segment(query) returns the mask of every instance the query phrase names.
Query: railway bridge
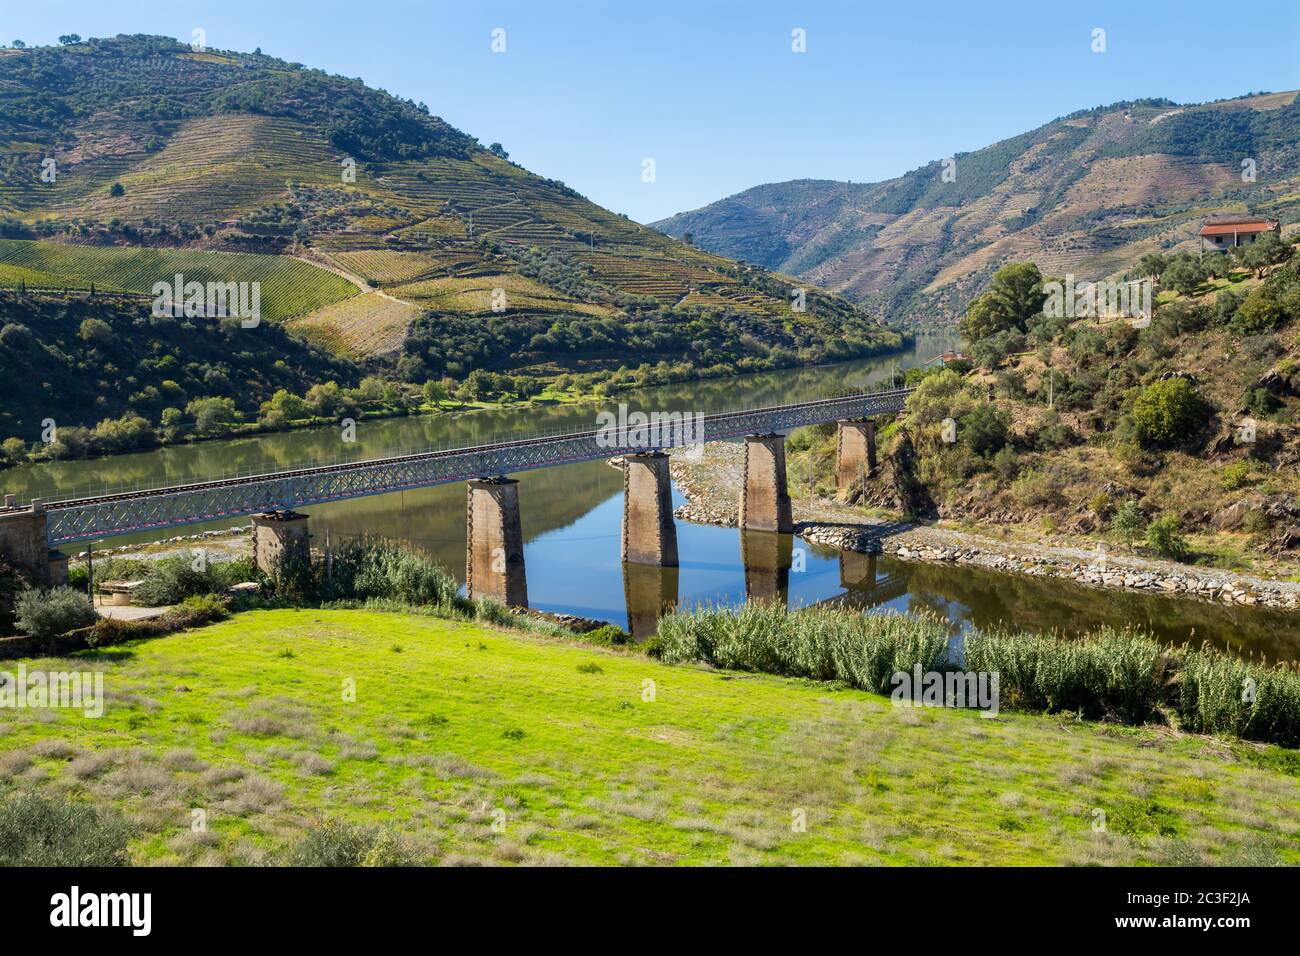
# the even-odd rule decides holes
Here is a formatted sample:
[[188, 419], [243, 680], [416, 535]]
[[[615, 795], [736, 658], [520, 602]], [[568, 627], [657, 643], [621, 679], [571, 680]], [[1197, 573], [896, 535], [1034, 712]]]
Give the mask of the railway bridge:
[[744, 472], [738, 491], [741, 529], [788, 533], [792, 530], [791, 506], [787, 488], [783, 431], [808, 425], [838, 421], [837, 484], [841, 488], [876, 469], [875, 416], [899, 413], [911, 388], [893, 388], [788, 404], [749, 408], [706, 415], [679, 413], [601, 412], [595, 427], [464, 447], [445, 448], [366, 460], [313, 465], [219, 479], [22, 502], [7, 494], [0, 510], [0, 554], [46, 583], [66, 578], [66, 560], [58, 546], [252, 515], [255, 560], [269, 570], [284, 550], [309, 548], [308, 517], [297, 510], [312, 505], [461, 481], [467, 482], [467, 591], [473, 597], [488, 596], [519, 607], [527, 604], [518, 484], [508, 473], [597, 459], [619, 459], [625, 476], [621, 556], [625, 563], [672, 567], [679, 564], [666, 450], [726, 439], [745, 440]]

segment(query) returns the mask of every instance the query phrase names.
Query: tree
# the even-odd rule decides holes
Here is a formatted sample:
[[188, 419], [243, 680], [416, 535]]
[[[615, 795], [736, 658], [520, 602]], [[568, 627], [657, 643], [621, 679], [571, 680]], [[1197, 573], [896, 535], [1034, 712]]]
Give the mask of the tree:
[[1145, 531], [1147, 523], [1145, 515], [1135, 501], [1130, 500], [1121, 505], [1111, 520], [1110, 527], [1113, 532], [1124, 538], [1130, 551], [1132, 550], [1133, 541]]
[[1139, 259], [1137, 268], [1140, 275], [1158, 281], [1168, 264], [1168, 258], [1161, 253], [1148, 253]]
[[448, 392], [446, 386], [441, 382], [430, 379], [425, 383], [422, 390], [425, 401], [430, 404], [437, 406], [448, 397]]
[[59, 36], [58, 41], [62, 45], [70, 45], [80, 43], [82, 38], [77, 34], [73, 33]]
[[79, 338], [88, 343], [102, 345], [106, 345], [112, 341], [112, 328], [108, 323], [100, 319], [89, 318], [82, 321], [78, 333]]
[[1202, 261], [1202, 270], [1207, 277], [1214, 278], [1222, 278], [1227, 276], [1231, 270], [1231, 260], [1222, 252], [1215, 251], [1205, 256]]
[[12, 43], [13, 48], [21, 50], [26, 48], [26, 44], [23, 40], [19, 39], [14, 39]]
[[0, 455], [5, 461], [16, 464], [25, 461], [27, 457], [27, 444], [17, 437], [9, 437], [0, 444]]
[[509, 156], [508, 152], [503, 148], [502, 144], [498, 142], [494, 142], [488, 147], [488, 151], [499, 158], [504, 160], [508, 160]]
[[1200, 263], [1189, 255], [1180, 255], [1171, 261], [1161, 276], [1162, 284], [1170, 287], [1182, 294], [1189, 296], [1195, 294], [1205, 276]]
[[265, 427], [282, 428], [294, 421], [306, 417], [308, 413], [308, 406], [305, 400], [284, 389], [278, 389], [270, 400], [261, 404], [259, 420]]
[[1286, 260], [1291, 254], [1291, 246], [1283, 242], [1276, 233], [1271, 231], [1262, 234], [1257, 240], [1242, 249], [1239, 256], [1243, 264], [1254, 271], [1256, 278], [1260, 278], [1267, 267]]
[[201, 435], [211, 435], [223, 433], [240, 421], [241, 416], [232, 399], [225, 397], [196, 398], [187, 404], [185, 411], [195, 419], [195, 431]]
[[1185, 443], [1199, 431], [1208, 419], [1211, 408], [1187, 379], [1179, 377], [1152, 382], [1136, 398], [1131, 412], [1138, 439], [1145, 445], [1169, 447]]
[[971, 302], [960, 325], [962, 334], [972, 342], [1006, 330], [1026, 331], [1031, 318], [1041, 313], [1047, 296], [1043, 288], [1043, 277], [1034, 263], [1011, 263], [998, 270], [994, 275], [987, 290]]
[[125, 191], [123, 185], [119, 182], [115, 182], [110, 189], [110, 195], [114, 197], [120, 197], [124, 195]]

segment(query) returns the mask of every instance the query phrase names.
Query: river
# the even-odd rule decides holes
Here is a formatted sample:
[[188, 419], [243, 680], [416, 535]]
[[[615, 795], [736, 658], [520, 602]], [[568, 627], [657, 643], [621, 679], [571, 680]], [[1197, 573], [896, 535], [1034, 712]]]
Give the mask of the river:
[[[1269, 659], [1300, 660], [1300, 629], [1295, 615], [1261, 608], [1225, 607], [1160, 595], [1107, 592], [1060, 580], [1028, 578], [950, 564], [930, 565], [832, 552], [798, 539], [678, 522], [680, 569], [626, 568], [619, 562], [622, 480], [618, 471], [599, 460], [518, 474], [530, 604], [535, 608], [602, 619], [645, 635], [664, 606], [738, 602], [748, 596], [783, 596], [792, 606], [831, 602], [876, 611], [930, 611], [949, 621], [955, 634], [972, 627], [1005, 626], [1073, 635], [1104, 624], [1138, 626], [1171, 643], [1207, 641], [1240, 653], [1266, 654]], [[29, 465], [0, 472], [0, 486], [21, 498], [66, 496], [72, 490], [184, 481], [319, 461], [368, 458], [448, 444], [472, 444], [595, 423], [595, 405], [534, 407], [365, 421], [358, 424], [355, 443], [343, 443], [339, 429], [329, 427], [172, 447], [102, 459]], [[835, 390], [886, 384], [899, 370], [929, 360], [953, 344], [946, 338], [921, 338], [909, 353], [818, 368], [794, 369], [641, 390], [618, 396], [635, 409], [704, 413], [823, 397]], [[417, 543], [463, 580], [465, 548], [465, 487], [457, 484], [309, 507], [316, 542], [370, 533]], [[218, 523], [176, 533], [224, 526]]]

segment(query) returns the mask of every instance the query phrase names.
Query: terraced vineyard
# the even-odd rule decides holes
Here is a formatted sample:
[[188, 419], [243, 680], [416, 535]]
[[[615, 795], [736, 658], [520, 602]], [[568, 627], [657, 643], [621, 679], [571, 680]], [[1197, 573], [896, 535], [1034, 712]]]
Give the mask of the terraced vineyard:
[[[696, 362], [705, 337], [713, 341], [712, 366], [744, 356], [757, 365], [867, 354], [900, 341], [847, 301], [822, 295], [807, 315], [791, 312], [788, 279], [774, 275], [751, 285], [737, 280], [736, 263], [670, 238], [592, 203], [562, 183], [539, 177], [493, 153], [409, 101], [263, 55], [216, 51], [200, 54], [165, 38], [121, 37], [59, 47], [22, 50], [0, 59], [0, 85], [7, 107], [0, 115], [0, 213], [9, 241], [0, 255], [0, 285], [144, 292], [178, 272], [198, 281], [262, 281], [262, 311], [273, 320], [299, 318], [293, 328], [353, 357], [396, 356], [415, 308], [457, 318], [425, 364], [430, 371], [444, 364], [434, 352], [467, 354], [496, 367], [528, 368], [557, 354], [577, 368], [639, 362], [650, 342], [672, 343], [673, 352], [655, 357]], [[468, 319], [494, 322], [492, 289], [507, 290], [506, 317], [527, 327], [484, 329]], [[350, 278], [386, 290], [403, 303], [360, 294]], [[637, 328], [634, 334], [589, 327], [612, 319]], [[57, 181], [40, 182], [41, 160], [56, 160]], [[528, 355], [527, 344], [552, 333], [541, 355]]]
[[358, 294], [355, 286], [339, 276], [292, 257], [173, 249], [141, 249], [83, 246], [20, 240], [0, 240], [0, 286], [17, 288], [21, 282], [29, 288], [90, 289], [151, 295], [155, 282], [172, 282], [178, 273], [188, 282], [261, 282], [262, 318], [274, 322], [309, 312]]
[[400, 352], [411, 324], [423, 311], [420, 307], [392, 299], [378, 292], [371, 292], [336, 302], [312, 313], [289, 321], [286, 327], [308, 339], [339, 354], [360, 359], [393, 355]]
[[394, 296], [416, 302], [434, 311], [479, 314], [496, 313], [507, 314], [517, 310], [568, 312], [599, 316], [614, 316], [615, 310], [608, 307], [576, 301], [559, 295], [547, 287], [521, 276], [510, 274], [497, 274], [487, 276], [467, 278], [446, 278], [423, 281], [396, 287], [391, 291]]

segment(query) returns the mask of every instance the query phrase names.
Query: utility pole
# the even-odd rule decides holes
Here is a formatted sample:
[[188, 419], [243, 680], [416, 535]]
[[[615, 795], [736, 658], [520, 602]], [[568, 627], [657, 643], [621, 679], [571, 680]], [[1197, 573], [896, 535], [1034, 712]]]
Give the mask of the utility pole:
[[1054, 367], [1049, 368], [1049, 409], [1054, 408]]

